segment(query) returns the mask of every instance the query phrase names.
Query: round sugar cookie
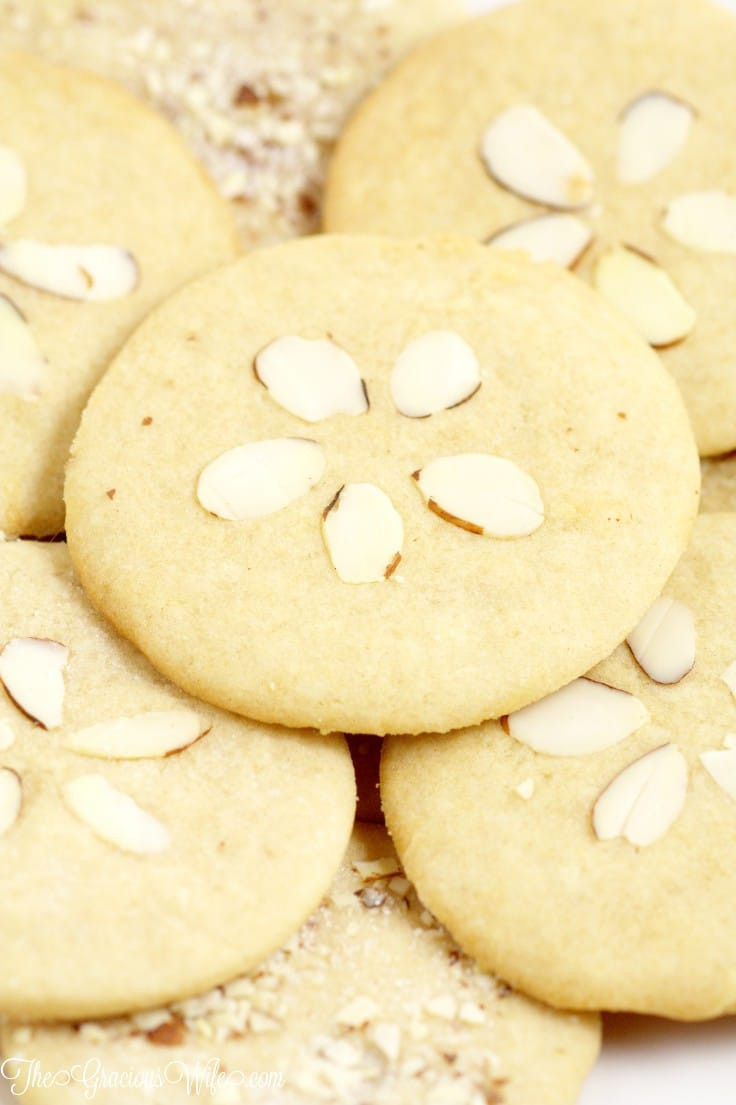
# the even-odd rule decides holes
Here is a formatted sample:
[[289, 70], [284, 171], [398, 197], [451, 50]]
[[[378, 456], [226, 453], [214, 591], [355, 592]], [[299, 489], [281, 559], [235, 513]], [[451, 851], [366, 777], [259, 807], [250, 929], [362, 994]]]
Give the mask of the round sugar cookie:
[[[180, 1105], [188, 1072], [193, 1100], [206, 1100], [217, 1087], [220, 1100], [233, 1104], [267, 1102], [271, 1105], [338, 1105], [369, 1101], [374, 1105], [479, 1105], [502, 1101], [508, 1105], [572, 1105], [597, 1054], [600, 1034], [598, 1017], [553, 1011], [517, 994], [477, 967], [423, 908], [403, 875], [385, 830], [358, 826], [331, 892], [301, 930], [255, 972], [184, 1003], [120, 1020], [55, 1027], [5, 1026], [1, 1041], [8, 1073], [15, 1076], [15, 1091], [27, 1105], [73, 1105], [99, 1071], [125, 1072], [156, 1087], [156, 1105]], [[140, 1101], [140, 1088], [111, 1088], [100, 1081], [95, 1097], [100, 1105], [131, 1105]], [[27, 1077], [35, 1062], [43, 1074], [74, 1071], [71, 1082], [43, 1089]], [[245, 1081], [250, 1071], [265, 1072], [255, 1084]], [[204, 1083], [207, 1069], [221, 1082]]]
[[736, 294], [736, 115], [732, 109], [732, 60], [736, 52], [736, 17], [705, 0], [623, 0], [614, 4], [592, 4], [585, 0], [525, 0], [445, 33], [410, 54], [358, 108], [343, 135], [332, 164], [325, 206], [325, 227], [332, 231], [411, 234], [441, 232], [465, 233], [500, 246], [521, 248], [574, 266], [583, 280], [592, 281], [656, 347], [681, 387], [703, 456], [736, 448], [736, 383], [732, 302]]
[[174, 1000], [220, 982], [262, 960], [297, 928], [319, 900], [338, 868], [351, 828], [355, 802], [353, 769], [345, 742], [339, 737], [320, 737], [273, 730], [196, 703], [156, 674], [141, 655], [114, 634], [92, 610], [73, 575], [65, 545], [19, 542], [0, 544], [0, 856], [7, 888], [0, 904], [0, 939], [6, 964], [0, 983], [0, 1011], [13, 1017], [52, 1020], [114, 1014]]
[[710, 514], [699, 517], [690, 546], [663, 593], [628, 640], [590, 674], [532, 707], [449, 738], [392, 739], [384, 751], [381, 773], [383, 807], [397, 849], [424, 902], [478, 961], [536, 997], [562, 1007], [627, 1010], [689, 1020], [709, 1018], [736, 1009], [736, 956], [733, 939], [736, 848], [736, 514]]
[[445, 731], [513, 709], [577, 676], [614, 647], [660, 590], [684, 547], [697, 503], [697, 456], [678, 392], [652, 351], [590, 291], [563, 271], [530, 265], [459, 238], [417, 241], [322, 236], [260, 251], [183, 290], [151, 316], [121, 352], [87, 407], [70, 460], [66, 490], [70, 553], [93, 602], [173, 680], [197, 696], [263, 721], [358, 733]]
[[54, 66], [35, 57], [6, 52], [0, 54], [0, 454], [3, 476], [0, 488], [0, 529], [12, 534], [43, 536], [63, 531], [63, 469], [85, 401], [115, 352], [149, 310], [163, 297], [188, 280], [236, 257], [240, 251], [232, 213], [171, 125], [116, 84], [82, 71]]

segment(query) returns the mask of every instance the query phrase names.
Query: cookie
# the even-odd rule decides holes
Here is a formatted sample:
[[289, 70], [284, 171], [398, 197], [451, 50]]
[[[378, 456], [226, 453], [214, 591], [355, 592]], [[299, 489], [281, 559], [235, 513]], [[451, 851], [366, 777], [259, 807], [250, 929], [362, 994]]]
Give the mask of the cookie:
[[118, 348], [153, 306], [182, 283], [238, 255], [237, 233], [229, 208], [168, 123], [115, 84], [89, 74], [47, 64], [29, 55], [0, 54], [0, 462], [4, 473], [0, 493], [0, 528], [11, 534], [45, 536], [63, 530], [62, 474], [72, 438], [88, 395]]
[[429, 735], [412, 741], [392, 740], [385, 749], [381, 772], [383, 808], [399, 853], [422, 898], [469, 954], [533, 996], [564, 1007], [637, 1011], [692, 1021], [736, 1010], [736, 961], [732, 937], [736, 890], [732, 876], [736, 855], [736, 638], [733, 631], [736, 614], [736, 514], [710, 514], [699, 517], [691, 544], [663, 594], [624, 645], [589, 675], [534, 706], [448, 739]]
[[173, 122], [231, 203], [245, 245], [250, 247], [317, 230], [326, 161], [345, 120], [358, 98], [413, 44], [467, 14], [463, 0], [401, 0], [378, 4], [355, 0], [284, 0], [264, 6], [257, 0], [219, 0], [214, 8], [172, 0], [95, 0], [93, 18], [78, 0], [0, 0], [0, 20], [4, 42], [37, 51], [47, 58], [114, 77], [162, 111]]
[[736, 18], [704, 0], [626, 0], [613, 4], [591, 4], [585, 0], [528, 0], [450, 31], [412, 53], [352, 116], [332, 164], [325, 209], [327, 230], [407, 234], [456, 231], [573, 265], [582, 278], [593, 283], [656, 348], [682, 389], [702, 455], [719, 454], [736, 448], [736, 377], [733, 372], [733, 302], [736, 291], [736, 119], [723, 92], [732, 85], [732, 59], [736, 51]]
[[707, 512], [729, 512], [736, 509], [736, 457], [733, 453], [722, 457], [704, 459], [701, 464], [702, 478], [701, 500], [700, 509]]
[[[111, 1088], [102, 1082], [101, 1072], [126, 1072], [155, 1086], [158, 1105], [176, 1105], [183, 1100], [188, 1073], [191, 1096], [204, 1099], [218, 1088], [217, 1101], [299, 1105], [339, 1103], [477, 1105], [502, 1101], [507, 1105], [571, 1105], [599, 1047], [599, 1018], [555, 1012], [510, 991], [467, 958], [421, 905], [403, 874], [384, 830], [359, 825], [329, 897], [291, 940], [255, 972], [188, 1002], [117, 1021], [32, 1029], [10, 1024], [1, 1034], [7, 1072], [16, 1071], [16, 1090], [28, 1105], [75, 1105], [94, 1076], [99, 1080], [95, 1099], [102, 1105], [125, 1105], [140, 1102], [140, 1089]], [[75, 1071], [71, 1084], [45, 1088], [29, 1085], [28, 1070], [35, 1061], [46, 1074]], [[256, 1083], [245, 1081], [251, 1071], [260, 1072]]]
[[132, 1010], [187, 996], [258, 963], [294, 931], [319, 901], [339, 865], [352, 823], [355, 795], [350, 758], [344, 740], [271, 730], [196, 703], [159, 677], [133, 648], [117, 638], [91, 609], [72, 573], [65, 545], [19, 542], [0, 544], [0, 853], [8, 887], [0, 905], [0, 939], [6, 964], [0, 980], [0, 1008], [4, 1014], [29, 1019], [79, 1018]]
[[697, 502], [698, 461], [679, 395], [653, 353], [596, 296], [565, 272], [533, 266], [462, 239], [427, 241], [320, 237], [262, 250], [182, 291], [151, 316], [118, 357], [86, 410], [69, 465], [66, 492], [70, 552], [94, 603], [172, 679], [199, 697], [264, 721], [359, 733], [446, 731], [515, 708], [579, 674], [612, 649], [656, 596], [684, 546]]

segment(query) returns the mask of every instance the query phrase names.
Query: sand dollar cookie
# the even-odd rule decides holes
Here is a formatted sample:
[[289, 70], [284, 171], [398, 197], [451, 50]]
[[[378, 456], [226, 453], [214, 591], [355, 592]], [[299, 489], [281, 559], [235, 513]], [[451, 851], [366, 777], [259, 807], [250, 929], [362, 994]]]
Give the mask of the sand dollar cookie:
[[239, 248], [230, 211], [170, 125], [115, 84], [83, 72], [53, 66], [31, 56], [0, 54], [0, 408], [2, 483], [0, 490], [0, 528], [12, 534], [48, 535], [63, 530], [62, 471], [84, 403], [115, 351], [155, 303], [187, 280], [236, 256]]
[[318, 901], [339, 865], [354, 813], [354, 779], [348, 751], [342, 739], [273, 731], [196, 703], [160, 678], [131, 646], [117, 638], [93, 612], [73, 576], [65, 546], [19, 542], [0, 545], [0, 856], [9, 887], [0, 904], [0, 938], [8, 966], [0, 983], [0, 1008], [5, 1014], [34, 1019], [68, 1018], [120, 1012], [188, 995], [261, 960], [291, 934]]
[[605, 296], [660, 353], [682, 389], [703, 456], [736, 448], [736, 377], [733, 371], [734, 334], [731, 307], [736, 291], [736, 120], [722, 91], [731, 86], [736, 39], [736, 18], [704, 0], [661, 0], [592, 5], [584, 0], [528, 0], [450, 31], [414, 52], [364, 103], [350, 121], [333, 161], [324, 220], [328, 230], [388, 233], [463, 232], [501, 248], [525, 249], [533, 258], [573, 266]]
[[[28, 1105], [71, 1105], [93, 1079], [95, 1066], [159, 1082], [155, 1100], [162, 1105], [182, 1102], [189, 1074], [192, 1100], [207, 1100], [216, 1088], [218, 1101], [298, 1105], [370, 1101], [376, 1105], [440, 1103], [444, 1105], [479, 1105], [502, 1100], [509, 1105], [571, 1105], [597, 1053], [599, 1038], [598, 1018], [555, 1012], [514, 993], [477, 967], [423, 908], [401, 870], [385, 830], [358, 826], [329, 896], [295, 936], [256, 971], [190, 1001], [118, 1021], [33, 1029], [8, 1025], [1, 1036], [6, 1072], [16, 1071], [15, 1090]], [[27, 1073], [35, 1059], [43, 1072], [76, 1071], [72, 1084], [45, 1089], [29, 1086]], [[140, 1090], [101, 1087], [94, 1096], [103, 1105], [124, 1105], [140, 1101]], [[243, 1083], [249, 1071], [265, 1072], [260, 1086]], [[221, 1080], [209, 1088], [203, 1079], [208, 1068]]]
[[388, 824], [408, 872], [425, 901], [471, 955], [537, 997], [565, 1007], [630, 1010], [686, 1019], [711, 1018], [736, 1007], [736, 962], [732, 937], [736, 892], [732, 875], [736, 854], [736, 593], [734, 586], [736, 514], [710, 514], [699, 517], [691, 544], [664, 592], [621, 647], [587, 677], [501, 721], [470, 729], [451, 740], [431, 736], [389, 742], [382, 761], [382, 798]]
[[89, 404], [72, 452], [66, 492], [70, 550], [92, 600], [168, 675], [196, 695], [249, 716], [318, 729], [373, 733], [447, 730], [514, 708], [561, 684], [610, 651], [661, 589], [685, 542], [696, 503], [697, 459], [680, 399], [654, 354], [601, 301], [567, 273], [527, 264], [465, 240], [411, 241], [322, 237], [259, 252], [186, 289], [151, 316], [123, 351]]

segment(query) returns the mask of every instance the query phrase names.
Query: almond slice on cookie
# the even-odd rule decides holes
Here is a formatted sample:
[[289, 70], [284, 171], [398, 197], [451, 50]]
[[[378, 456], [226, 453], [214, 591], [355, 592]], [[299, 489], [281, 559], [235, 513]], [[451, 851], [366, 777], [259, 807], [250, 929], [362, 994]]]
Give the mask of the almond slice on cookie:
[[507, 716], [502, 721], [503, 727], [509, 735], [538, 752], [558, 756], [575, 756], [592, 754], [618, 743], [629, 736], [649, 720], [649, 712], [637, 696], [587, 677], [581, 677], [548, 696]]
[[593, 826], [596, 836], [604, 842], [622, 836], [632, 844], [642, 847], [650, 845], [665, 835], [684, 807], [688, 786], [688, 767], [684, 756], [673, 744], [667, 743], [638, 758], [621, 771], [607, 786], [595, 803], [593, 814]]
[[171, 710], [151, 711], [128, 717], [118, 717], [96, 723], [74, 732], [63, 740], [62, 746], [70, 751], [84, 756], [124, 760], [154, 758], [162, 758], [187, 748], [207, 732], [210, 727], [193, 709], [180, 708]]
[[554, 262], [563, 267], [572, 268], [587, 250], [594, 237], [592, 229], [578, 216], [565, 212], [553, 212], [520, 221], [498, 230], [487, 240], [486, 244], [499, 249], [525, 251], [533, 263]]
[[416, 471], [412, 475], [429, 509], [444, 520], [471, 533], [500, 538], [515, 538], [529, 535], [539, 528], [544, 520], [544, 506], [538, 486], [531, 476], [507, 459], [479, 453], [469, 453], [437, 458]]
[[65, 784], [62, 790], [63, 799], [69, 810], [102, 840], [124, 851], [144, 855], [156, 854], [164, 851], [170, 846], [170, 833], [164, 825], [141, 807], [128, 795], [113, 786], [101, 774], [88, 774], [79, 776]]
[[26, 400], [35, 400], [41, 394], [46, 365], [46, 361], [39, 348], [31, 328], [23, 314], [11, 299], [0, 293], [0, 393], [15, 395]]
[[22, 638], [17, 637], [8, 641], [0, 652], [0, 678], [9, 696], [16, 706], [31, 719], [46, 729], [57, 728], [61, 723], [65, 689], [63, 673], [69, 658], [68, 648], [57, 641], [31, 637]]
[[695, 662], [696, 636], [692, 610], [685, 604], [666, 596], [661, 596], [652, 606], [628, 637], [627, 642], [639, 666], [656, 682], [662, 684], [678, 684], [692, 669]]
[[686, 247], [707, 252], [736, 254], [736, 194], [719, 189], [713, 189], [679, 196], [670, 201], [665, 210], [661, 225], [667, 235]]
[[443, 410], [455, 407], [472, 397], [481, 386], [480, 366], [472, 347], [456, 332], [449, 330], [434, 330], [426, 333], [411, 341], [400, 353], [394, 365], [390, 380], [391, 395], [399, 413], [412, 418], [424, 418]]
[[613, 247], [597, 259], [592, 282], [597, 290], [617, 310], [629, 320], [636, 330], [655, 348], [663, 348], [679, 342], [689, 335], [696, 324], [696, 314], [667, 273], [653, 259], [626, 245]]
[[352, 357], [331, 338], [317, 339], [306, 339], [296, 336], [285, 336], [270, 343], [259, 352], [254, 361], [254, 373], [276, 402], [286, 410], [307, 422], [314, 423], [338, 414], [361, 415], [369, 409], [369, 402], [366, 386]]
[[404, 535], [402, 520], [388, 496], [380, 488], [368, 483], [353, 483], [340, 489], [323, 513], [322, 530], [326, 547], [334, 568], [341, 580], [348, 583], [370, 583], [388, 580], [400, 562]]
[[92, 302], [110, 301], [122, 298], [132, 293], [139, 283], [138, 263], [129, 251], [120, 247], [102, 244], [79, 245], [53, 244], [26, 239], [17, 239], [0, 244], [0, 271], [33, 288], [68, 299]]
[[619, 180], [627, 184], [639, 184], [650, 180], [666, 168], [685, 145], [695, 116], [695, 111], [691, 105], [667, 92], [652, 90], [641, 95], [628, 104], [622, 113], [619, 126], [617, 171]]
[[590, 165], [573, 143], [533, 105], [519, 104], [509, 108], [496, 117], [484, 132], [481, 147], [482, 158], [490, 174], [500, 185], [526, 199], [558, 209], [575, 209], [587, 206], [593, 199], [595, 175]]
[[316, 441], [302, 438], [277, 438], [252, 442], [229, 450], [210, 462], [201, 472], [197, 486], [197, 498], [201, 506], [212, 515], [225, 520], [238, 521], [256, 518], [276, 512], [307, 493], [322, 477], [326, 463], [324, 451]]

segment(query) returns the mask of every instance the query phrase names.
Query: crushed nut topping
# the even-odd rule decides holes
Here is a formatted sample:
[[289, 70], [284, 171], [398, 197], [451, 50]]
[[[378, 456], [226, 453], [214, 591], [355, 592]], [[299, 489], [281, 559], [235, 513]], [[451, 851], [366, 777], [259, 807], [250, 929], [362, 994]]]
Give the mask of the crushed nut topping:
[[274, 5], [263, 0], [219, 0], [215, 10], [194, 0], [172, 0], [154, 5], [148, 0], [97, 0], [85, 10], [81, 4], [55, 4], [42, 0], [0, 0], [3, 44], [33, 49], [53, 59], [112, 76], [151, 102], [173, 121], [215, 180], [223, 194], [234, 203], [245, 245], [264, 244], [315, 230], [319, 222], [322, 184], [328, 157], [352, 106], [414, 42], [465, 13], [461, 0], [406, 0], [376, 4], [366, 0], [295, 0]]

